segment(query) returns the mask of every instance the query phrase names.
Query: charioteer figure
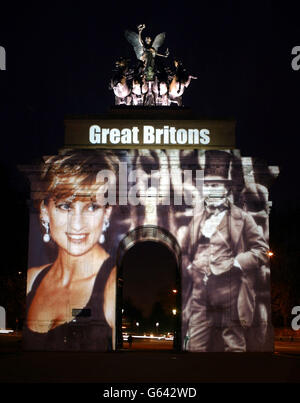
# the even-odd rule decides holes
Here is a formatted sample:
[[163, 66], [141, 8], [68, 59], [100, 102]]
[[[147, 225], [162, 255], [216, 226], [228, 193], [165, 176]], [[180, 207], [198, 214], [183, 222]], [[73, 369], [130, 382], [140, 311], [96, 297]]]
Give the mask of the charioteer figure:
[[144, 77], [146, 81], [154, 81], [156, 73], [156, 68], [155, 57], [162, 57], [167, 58], [169, 55], [169, 49], [166, 50], [165, 54], [158, 53], [158, 50], [162, 45], [165, 39], [165, 33], [161, 33], [157, 35], [153, 42], [151, 37], [147, 36], [143, 42], [142, 35], [142, 31], [146, 28], [145, 24], [141, 24], [137, 26], [138, 30], [138, 35], [136, 32], [125, 30], [125, 37], [133, 47], [135, 51], [138, 60], [141, 60], [144, 64]]
[[185, 89], [190, 83], [191, 79], [196, 77], [190, 76], [177, 59], [175, 62], [175, 70], [164, 64], [162, 59], [167, 59], [169, 55], [168, 49], [163, 53], [159, 53], [159, 48], [163, 45], [166, 35], [164, 32], [157, 35], [153, 40], [148, 36], [142, 39], [142, 33], [145, 28], [145, 24], [141, 24], [137, 26], [138, 32], [126, 30], [125, 36], [129, 43], [133, 46], [137, 59], [136, 63], [130, 69], [127, 60], [118, 65], [118, 70], [113, 79], [110, 88], [114, 90], [116, 104], [137, 105], [145, 105], [149, 106], [158, 105], [168, 106], [172, 103], [182, 106], [182, 95]]

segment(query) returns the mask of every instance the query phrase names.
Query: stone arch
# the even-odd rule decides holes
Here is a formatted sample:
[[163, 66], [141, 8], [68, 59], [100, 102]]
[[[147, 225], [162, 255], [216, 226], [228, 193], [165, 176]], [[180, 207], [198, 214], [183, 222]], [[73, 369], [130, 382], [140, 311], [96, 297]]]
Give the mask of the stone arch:
[[152, 241], [161, 243], [168, 247], [174, 254], [179, 268], [181, 264], [181, 250], [177, 240], [170, 232], [165, 229], [158, 226], [152, 225], [145, 225], [137, 227], [126, 234], [120, 242], [117, 252], [117, 267], [119, 268], [121, 264], [124, 254], [132, 247], [138, 242], [147, 241]]
[[125, 253], [138, 243], [146, 241], [158, 242], [168, 248], [170, 252], [175, 256], [177, 270], [176, 273], [176, 285], [178, 292], [176, 296], [176, 305], [177, 311], [175, 331], [176, 335], [174, 342], [174, 349], [181, 350], [181, 250], [177, 240], [170, 232], [163, 228], [153, 225], [143, 225], [135, 228], [127, 233], [120, 242], [118, 248], [116, 256], [117, 272], [117, 288], [116, 311], [116, 348], [119, 349], [122, 347], [122, 296], [123, 284], [122, 261]]

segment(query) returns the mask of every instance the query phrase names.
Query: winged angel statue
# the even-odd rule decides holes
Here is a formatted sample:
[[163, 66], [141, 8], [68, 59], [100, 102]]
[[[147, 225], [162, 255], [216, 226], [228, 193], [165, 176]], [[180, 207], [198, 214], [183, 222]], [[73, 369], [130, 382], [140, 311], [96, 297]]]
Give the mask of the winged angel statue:
[[116, 104], [137, 105], [146, 105], [150, 106], [157, 105], [169, 105], [174, 102], [178, 105], [182, 105], [182, 95], [185, 89], [190, 83], [191, 79], [196, 78], [188, 74], [181, 63], [178, 59], [174, 59], [173, 63], [173, 67], [165, 66], [160, 60], [168, 58], [169, 54], [168, 48], [164, 54], [158, 52], [165, 39], [165, 33], [158, 34], [153, 41], [148, 35], [143, 41], [142, 37], [142, 32], [145, 28], [144, 23], [137, 27], [138, 33], [126, 29], [125, 36], [128, 41], [133, 47], [138, 61], [131, 68], [129, 59], [121, 58], [117, 59], [115, 73], [110, 84], [110, 88], [114, 90]]

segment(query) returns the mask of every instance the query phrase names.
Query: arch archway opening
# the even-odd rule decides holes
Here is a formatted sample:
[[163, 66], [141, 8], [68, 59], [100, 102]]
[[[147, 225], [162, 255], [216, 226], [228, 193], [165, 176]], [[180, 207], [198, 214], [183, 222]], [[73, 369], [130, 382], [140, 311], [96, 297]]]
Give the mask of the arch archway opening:
[[[181, 293], [180, 270], [180, 250], [176, 241], [164, 230], [149, 226], [148, 228], [142, 227], [133, 230], [121, 241], [118, 253], [117, 296], [116, 345], [118, 349], [147, 350], [179, 350], [181, 345]], [[155, 237], [152, 235], [155, 230]], [[130, 334], [132, 343], [130, 343]]]

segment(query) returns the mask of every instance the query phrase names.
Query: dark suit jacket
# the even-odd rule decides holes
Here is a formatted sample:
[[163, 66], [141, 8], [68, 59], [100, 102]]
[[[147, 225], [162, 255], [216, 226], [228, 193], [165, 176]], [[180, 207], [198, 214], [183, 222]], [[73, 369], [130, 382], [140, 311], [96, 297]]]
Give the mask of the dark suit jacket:
[[[269, 259], [267, 254], [268, 246], [259, 230], [257, 225], [251, 215], [234, 205], [230, 204], [228, 224], [228, 228], [231, 239], [231, 243], [234, 255], [242, 268], [242, 272], [241, 281], [242, 279], [240, 294], [238, 300], [238, 307], [240, 322], [245, 326], [251, 326], [253, 319], [255, 304], [255, 296], [254, 283], [257, 271], [265, 264], [267, 264]], [[190, 224], [187, 232], [188, 236], [185, 240], [182, 251], [183, 251], [183, 272], [187, 274], [187, 266], [193, 262], [197, 247], [201, 227], [203, 220], [204, 208], [202, 213], [194, 217]], [[223, 220], [217, 229], [221, 230], [224, 225], [227, 225], [227, 221]], [[188, 308], [188, 299], [190, 295], [186, 295], [186, 308]]]

